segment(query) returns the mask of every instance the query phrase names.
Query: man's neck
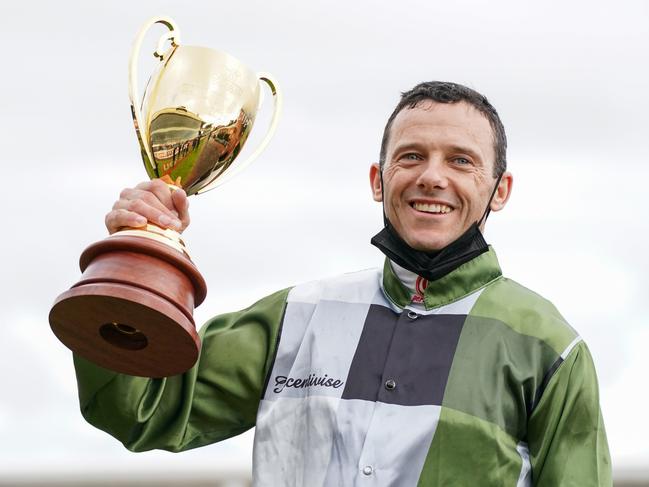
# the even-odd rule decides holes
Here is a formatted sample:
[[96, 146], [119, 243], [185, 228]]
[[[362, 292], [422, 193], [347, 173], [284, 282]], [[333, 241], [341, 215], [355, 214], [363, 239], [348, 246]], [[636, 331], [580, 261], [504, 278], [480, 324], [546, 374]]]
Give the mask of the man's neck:
[[428, 280], [390, 260], [391, 267], [395, 275], [409, 292], [412, 297], [412, 304], [423, 304], [424, 292], [428, 284]]

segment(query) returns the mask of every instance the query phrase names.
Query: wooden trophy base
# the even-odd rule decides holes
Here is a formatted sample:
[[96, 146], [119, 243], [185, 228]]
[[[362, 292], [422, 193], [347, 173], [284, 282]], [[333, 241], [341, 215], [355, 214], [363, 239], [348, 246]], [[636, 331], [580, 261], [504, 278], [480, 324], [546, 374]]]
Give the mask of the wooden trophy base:
[[199, 355], [200, 343], [192, 316], [194, 307], [199, 305], [206, 297], [206, 283], [188, 256], [164, 243], [144, 236], [122, 235], [119, 232], [86, 248], [80, 257], [81, 279], [72, 288], [58, 296], [50, 312], [49, 319], [52, 330], [59, 339], [76, 354], [102, 367], [130, 375], [159, 378], [183, 373], [194, 365]]

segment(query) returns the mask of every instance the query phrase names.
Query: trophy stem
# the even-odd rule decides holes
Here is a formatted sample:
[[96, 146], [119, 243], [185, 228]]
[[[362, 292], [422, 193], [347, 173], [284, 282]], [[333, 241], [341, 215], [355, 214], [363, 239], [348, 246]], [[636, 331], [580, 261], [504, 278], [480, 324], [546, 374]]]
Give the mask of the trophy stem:
[[189, 258], [191, 258], [185, 243], [177, 231], [170, 229], [164, 229], [154, 224], [147, 223], [146, 228], [124, 228], [107, 238], [111, 238], [127, 236], [144, 237], [164, 244], [182, 253]]

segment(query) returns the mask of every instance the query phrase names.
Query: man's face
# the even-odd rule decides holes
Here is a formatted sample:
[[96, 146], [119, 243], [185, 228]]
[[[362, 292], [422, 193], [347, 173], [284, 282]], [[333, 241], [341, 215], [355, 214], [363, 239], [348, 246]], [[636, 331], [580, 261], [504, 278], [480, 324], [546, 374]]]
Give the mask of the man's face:
[[[425, 101], [411, 109], [403, 108], [393, 121], [387, 146], [383, 178], [384, 189], [382, 195], [379, 167], [373, 163], [370, 173], [374, 199], [380, 202], [384, 196], [385, 213], [399, 235], [413, 248], [426, 251], [439, 250], [458, 238], [475, 222], [481, 218], [496, 183], [493, 173], [495, 159], [493, 133], [487, 118], [466, 102], [447, 104]], [[498, 211], [505, 205], [511, 189], [512, 177], [507, 171], [503, 176], [491, 205], [492, 211]]]

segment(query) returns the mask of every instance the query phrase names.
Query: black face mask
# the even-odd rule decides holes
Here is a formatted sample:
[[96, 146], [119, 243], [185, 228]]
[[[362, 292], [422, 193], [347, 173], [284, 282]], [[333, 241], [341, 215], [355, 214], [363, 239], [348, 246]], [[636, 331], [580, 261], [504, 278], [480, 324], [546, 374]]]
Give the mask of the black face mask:
[[[445, 247], [436, 251], [428, 252], [417, 250], [408, 245], [398, 234], [383, 212], [384, 222], [384, 228], [371, 239], [371, 244], [377, 247], [390, 259], [400, 266], [425, 278], [429, 281], [433, 281], [445, 276], [463, 264], [488, 251], [488, 246], [479, 228], [480, 224], [486, 219], [490, 211], [489, 207], [500, 182], [502, 175], [497, 181], [482, 218], [471, 225], [462, 235]], [[382, 169], [381, 171], [381, 184], [383, 189]]]

